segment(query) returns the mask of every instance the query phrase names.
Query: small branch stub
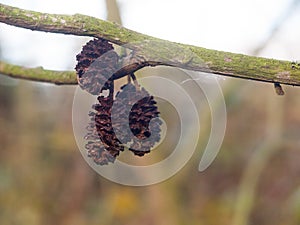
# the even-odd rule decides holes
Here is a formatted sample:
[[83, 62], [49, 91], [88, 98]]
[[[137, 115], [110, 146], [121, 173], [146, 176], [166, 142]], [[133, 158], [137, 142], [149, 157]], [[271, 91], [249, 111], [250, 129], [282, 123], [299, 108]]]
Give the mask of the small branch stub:
[[275, 93], [276, 91], [277, 95], [283, 96], [285, 93], [281, 85], [281, 84], [276, 82], [275, 84], [274, 82]]

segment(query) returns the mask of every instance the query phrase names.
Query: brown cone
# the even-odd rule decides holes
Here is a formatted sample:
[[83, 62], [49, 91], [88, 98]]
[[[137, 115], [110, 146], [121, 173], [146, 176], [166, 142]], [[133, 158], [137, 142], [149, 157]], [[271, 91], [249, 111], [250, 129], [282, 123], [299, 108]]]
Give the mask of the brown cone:
[[[160, 140], [160, 125], [163, 123], [159, 119], [159, 113], [157, 108], [156, 103], [152, 96], [143, 88], [137, 90], [133, 84], [130, 83], [125, 85], [121, 89], [121, 91], [117, 93], [115, 102], [113, 107], [115, 111], [114, 113], [117, 118], [114, 118], [114, 129], [118, 131], [118, 135], [120, 134], [122, 135], [117, 137], [124, 143], [132, 142], [130, 145], [129, 150], [133, 152], [135, 155], [142, 156], [146, 153], [149, 153], [151, 148]], [[126, 128], [126, 124], [130, 123], [129, 124], [130, 132]], [[131, 140], [131, 136], [130, 131], [136, 138], [132, 139]]]
[[103, 39], [95, 39], [90, 41], [83, 47], [81, 52], [76, 56], [78, 62], [75, 68], [77, 74], [77, 78], [79, 86], [83, 89], [94, 95], [99, 95], [103, 89], [107, 89], [110, 82], [106, 81], [111, 80], [112, 75], [116, 72], [119, 58], [117, 54], [113, 49], [113, 47], [107, 40]]
[[88, 156], [92, 158], [96, 164], [102, 165], [107, 164], [110, 162], [114, 162], [116, 157], [119, 155], [120, 151], [125, 150], [121, 143], [117, 138], [112, 127], [111, 118], [111, 109], [113, 102], [112, 94], [112, 89], [107, 97], [99, 96], [98, 99], [99, 104], [95, 104], [91, 107], [95, 110], [89, 113], [90, 118], [90, 122], [87, 128], [88, 132], [84, 139], [89, 141], [85, 146], [88, 152]]
[[[78, 63], [76, 67], [78, 83], [81, 88], [94, 95], [99, 95], [98, 100], [99, 103], [92, 106], [95, 111], [89, 112], [90, 122], [87, 128], [88, 134], [84, 137], [88, 142], [85, 147], [88, 153], [88, 156], [92, 158], [96, 164], [103, 165], [116, 161], [115, 159], [124, 148], [123, 144], [131, 143], [129, 149], [136, 155], [142, 156], [146, 153], [150, 152], [150, 150], [160, 139], [160, 125], [163, 123], [159, 119], [159, 113], [154, 98], [143, 88], [137, 88], [131, 83], [123, 86], [121, 91], [116, 96], [115, 104], [113, 98], [113, 75], [116, 73], [120, 59], [113, 47], [107, 40], [99, 38], [89, 41], [83, 48], [80, 54], [76, 56]], [[109, 89], [109, 95], [105, 97], [101, 95], [102, 90]], [[112, 124], [112, 105], [116, 112], [116, 117]], [[123, 73], [129, 74], [130, 66]], [[118, 131], [118, 139], [116, 135], [115, 131]], [[132, 133], [136, 138], [132, 138]]]

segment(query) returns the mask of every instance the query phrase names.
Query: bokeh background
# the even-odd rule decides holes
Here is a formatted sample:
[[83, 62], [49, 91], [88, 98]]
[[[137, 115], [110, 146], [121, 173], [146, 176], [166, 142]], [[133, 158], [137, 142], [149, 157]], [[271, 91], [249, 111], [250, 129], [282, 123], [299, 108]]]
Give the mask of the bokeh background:
[[[272, 85], [256, 82], [231, 78], [219, 79], [226, 102], [228, 117], [225, 138], [219, 154], [211, 166], [203, 172], [198, 171], [198, 165], [202, 152], [197, 150], [192, 158], [182, 170], [170, 179], [159, 184], [145, 187], [129, 187], [116, 184], [103, 178], [90, 168], [78, 150], [72, 130], [72, 104], [75, 86], [57, 86], [8, 78], [0, 75], [0, 224], [38, 224], [79, 225], [83, 224], [118, 225], [152, 224], [177, 225], [203, 224], [219, 225], [273, 224], [300, 225], [300, 88], [284, 86], [285, 96], [277, 96]], [[80, 13], [115, 21], [133, 30], [169, 40], [215, 49], [286, 60], [300, 60], [300, 0], [260, 1], [256, 0], [200, 1], [184, 0], [131, 0], [39, 1], [35, 0], [19, 1], [0, 0], [0, 3], [44, 12], [69, 14]], [[72, 70], [76, 63], [74, 58], [88, 38], [35, 32], [0, 24], [0, 59], [5, 61], [30, 67], [39, 66], [49, 69]], [[203, 117], [201, 123], [201, 133], [198, 146], [200, 150], [205, 146], [210, 130], [209, 122]], [[172, 132], [172, 120], [177, 121], [175, 112], [174, 118], [170, 117], [168, 132]], [[162, 155], [170, 149], [160, 149]], [[133, 158], [138, 162], [143, 159]], [[165, 106], [162, 111], [169, 109]]]

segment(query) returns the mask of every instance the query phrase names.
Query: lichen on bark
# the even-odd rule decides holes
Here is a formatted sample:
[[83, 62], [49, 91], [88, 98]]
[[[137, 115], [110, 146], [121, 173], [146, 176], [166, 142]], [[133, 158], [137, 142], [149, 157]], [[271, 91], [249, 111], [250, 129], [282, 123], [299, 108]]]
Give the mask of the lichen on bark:
[[[0, 4], [0, 22], [18, 27], [21, 27], [33, 30], [82, 36], [87, 36], [99, 38], [103, 38], [115, 44], [124, 45], [128, 48], [134, 51], [136, 56], [146, 61], [144, 65], [154, 66], [161, 65], [173, 66], [185, 69], [210, 73], [239, 78], [275, 83], [275, 82], [288, 85], [300, 86], [300, 73], [299, 64], [292, 62], [251, 56], [202, 48], [200, 47], [167, 41], [136, 32], [125, 28], [115, 23], [84, 15], [77, 14], [73, 15], [65, 15], [41, 13]], [[58, 80], [57, 72], [41, 72], [41, 76], [43, 81], [55, 83], [63, 83], [65, 79]], [[35, 80], [40, 80], [39, 76], [33, 76], [25, 75], [26, 70], [22, 76], [13, 76], [17, 77]], [[75, 77], [75, 73], [70, 72], [61, 73], [71, 79], [66, 82], [73, 82]], [[16, 73], [9, 72], [5, 71], [0, 71], [3, 74], [12, 76]], [[54, 80], [50, 80], [52, 76]]]

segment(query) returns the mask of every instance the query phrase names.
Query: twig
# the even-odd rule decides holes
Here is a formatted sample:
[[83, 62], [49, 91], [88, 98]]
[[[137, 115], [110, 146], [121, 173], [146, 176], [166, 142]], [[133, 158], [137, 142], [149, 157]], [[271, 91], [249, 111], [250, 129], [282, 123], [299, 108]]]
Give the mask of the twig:
[[[214, 50], [211, 50], [199, 47], [172, 42], [156, 38], [133, 31], [111, 22], [101, 20], [96, 18], [78, 14], [72, 15], [67, 15], [49, 14], [26, 10], [0, 4], [0, 22], [18, 27], [21, 27], [33, 30], [57, 33], [70, 34], [80, 36], [100, 37], [119, 45], [126, 45], [126, 47], [134, 51], [135, 55], [141, 60], [141, 64], [147, 66], [167, 65], [197, 71], [205, 72], [227, 76], [260, 81], [290, 85], [300, 86], [300, 67], [292, 67], [292, 62], [250, 56]], [[23, 78], [34, 80], [41, 80], [37, 77], [30, 77], [24, 74]], [[57, 82], [50, 79], [50, 82], [57, 83]], [[48, 82], [49, 80], [42, 80]]]
[[10, 64], [0, 61], [0, 74], [6, 75], [14, 78], [18, 78], [36, 81], [52, 83], [57, 84], [77, 84], [76, 73], [73, 71], [58, 71], [46, 70], [41, 67], [33, 68], [27, 68], [20, 66]]

